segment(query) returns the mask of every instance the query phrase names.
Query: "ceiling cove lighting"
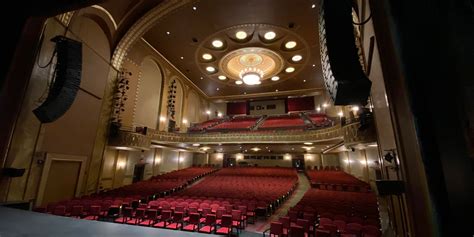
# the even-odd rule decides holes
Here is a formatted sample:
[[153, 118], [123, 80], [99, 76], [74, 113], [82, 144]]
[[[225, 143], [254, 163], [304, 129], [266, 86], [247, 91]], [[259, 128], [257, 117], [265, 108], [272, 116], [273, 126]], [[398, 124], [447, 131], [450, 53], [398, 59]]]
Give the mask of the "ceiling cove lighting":
[[300, 55], [295, 55], [292, 57], [292, 61], [294, 62], [298, 62], [302, 60], [302, 56]]
[[295, 68], [293, 67], [287, 67], [285, 70], [285, 72], [290, 73], [294, 72], [295, 70]]
[[274, 76], [270, 79], [273, 81], [278, 81], [280, 78], [278, 76]]
[[218, 79], [221, 80], [225, 80], [228, 78], [226, 76], [222, 75], [218, 76]]
[[285, 43], [285, 48], [290, 49], [294, 49], [292, 48], [296, 47], [297, 43], [294, 41], [287, 41], [289, 42]]
[[270, 32], [266, 32], [264, 35], [264, 38], [267, 40], [272, 40], [276, 37], [276, 33], [272, 31], [268, 31]]
[[211, 66], [207, 66], [209, 67], [206, 67], [206, 71], [210, 72], [211, 73], [216, 71], [217, 70], [213, 67]]
[[212, 46], [216, 48], [220, 48], [223, 47], [224, 43], [223, 45], [223, 41], [219, 40], [216, 40], [212, 41]]
[[236, 31], [235, 37], [240, 40], [242, 40], [246, 38], [247, 38], [247, 33], [244, 31], [238, 31], [237, 33]]
[[202, 56], [203, 59], [205, 60], [209, 60], [213, 59], [213, 56], [212, 55], [208, 53], [204, 53]]

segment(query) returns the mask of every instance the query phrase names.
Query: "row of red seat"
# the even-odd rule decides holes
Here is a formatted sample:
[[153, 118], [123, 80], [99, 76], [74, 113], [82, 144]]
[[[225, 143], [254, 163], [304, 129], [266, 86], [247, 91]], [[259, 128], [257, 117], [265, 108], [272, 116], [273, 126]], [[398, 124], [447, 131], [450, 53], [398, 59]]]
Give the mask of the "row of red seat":
[[332, 120], [325, 115], [321, 114], [316, 115], [312, 114], [308, 115], [309, 120], [304, 117], [305, 113], [295, 113], [293, 114], [273, 115], [268, 117], [262, 116], [239, 116], [233, 117], [226, 121], [220, 120], [217, 122], [213, 120], [206, 121], [202, 123], [194, 125], [187, 130], [190, 132], [230, 132], [235, 131], [244, 132], [253, 131], [250, 129], [257, 125], [257, 121], [264, 118], [256, 131], [263, 131], [271, 129], [314, 129], [316, 128], [332, 126], [333, 124]]
[[191, 197], [207, 196], [212, 197], [240, 199], [253, 199], [258, 201], [262, 201], [269, 205], [278, 199], [286, 195], [294, 188], [297, 183], [298, 178], [294, 169], [284, 168], [279, 168], [247, 167], [245, 168], [225, 168], [209, 176], [201, 182], [180, 192], [173, 194], [173, 196], [178, 197], [186, 196]]
[[256, 124], [257, 120], [261, 118], [259, 117], [249, 117], [246, 116], [242, 117], [235, 117], [228, 121], [223, 122], [212, 127], [211, 127], [207, 129], [211, 131], [213, 130], [232, 129], [249, 129]]
[[190, 183], [205, 175], [209, 174], [215, 171], [213, 168], [207, 167], [193, 167], [176, 171], [175, 171], [161, 175], [155, 176], [148, 180], [139, 182], [101, 193], [88, 195], [83, 197], [69, 200], [65, 200], [53, 203], [49, 203], [46, 207], [41, 207], [34, 209], [41, 212], [55, 213], [56, 207], [64, 206], [64, 214], [59, 207], [58, 215], [68, 215], [71, 213], [74, 206], [83, 206], [83, 215], [87, 215], [91, 206], [100, 206], [103, 212], [108, 210], [112, 206], [121, 206], [124, 204], [131, 206], [133, 201], [139, 203], [139, 200], [145, 200], [152, 196], [160, 195], [165, 192], [171, 192], [177, 189], [182, 189]]
[[342, 191], [354, 191], [369, 192], [370, 188], [369, 184], [358, 179], [353, 176], [342, 171], [330, 170], [307, 170], [306, 173], [313, 187], [321, 189], [335, 190]]
[[262, 129], [274, 128], [278, 128], [297, 127], [303, 127], [307, 126], [307, 125], [303, 119], [299, 114], [292, 114], [288, 115], [276, 116], [271, 116], [265, 119], [261, 125], [258, 127]]

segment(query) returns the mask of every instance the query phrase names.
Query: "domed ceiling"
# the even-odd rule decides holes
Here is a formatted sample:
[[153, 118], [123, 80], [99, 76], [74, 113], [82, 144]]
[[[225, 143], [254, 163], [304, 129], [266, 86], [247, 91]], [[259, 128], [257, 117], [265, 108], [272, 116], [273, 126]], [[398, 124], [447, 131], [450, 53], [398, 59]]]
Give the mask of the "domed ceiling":
[[318, 11], [317, 1], [303, 0], [252, 0], [242, 1], [220, 0], [204, 0], [194, 2], [168, 14], [142, 37], [166, 58], [208, 96], [212, 99], [236, 99], [240, 98], [282, 95], [305, 95], [322, 93], [324, 88], [320, 63], [317, 27]]

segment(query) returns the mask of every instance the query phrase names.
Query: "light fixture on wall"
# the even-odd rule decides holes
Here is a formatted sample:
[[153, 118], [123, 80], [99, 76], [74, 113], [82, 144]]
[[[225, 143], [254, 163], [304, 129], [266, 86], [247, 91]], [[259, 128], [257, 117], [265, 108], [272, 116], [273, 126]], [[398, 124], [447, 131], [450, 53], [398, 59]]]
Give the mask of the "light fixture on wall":
[[284, 156], [284, 160], [291, 160], [292, 158], [293, 157], [289, 154], [285, 154]]

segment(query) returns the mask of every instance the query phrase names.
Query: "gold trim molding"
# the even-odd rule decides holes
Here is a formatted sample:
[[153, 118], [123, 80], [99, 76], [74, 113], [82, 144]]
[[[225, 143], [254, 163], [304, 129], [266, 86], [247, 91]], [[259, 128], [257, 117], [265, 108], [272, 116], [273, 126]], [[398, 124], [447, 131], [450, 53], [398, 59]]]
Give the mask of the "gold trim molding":
[[122, 147], [132, 149], [150, 149], [152, 142], [163, 144], [190, 143], [209, 144], [215, 144], [219, 143], [223, 144], [242, 143], [299, 143], [307, 141], [320, 142], [334, 140], [340, 140], [346, 143], [366, 143], [376, 141], [374, 131], [370, 130], [363, 131], [359, 131], [360, 123], [353, 123], [345, 126], [336, 125], [332, 127], [323, 129], [298, 132], [294, 131], [276, 131], [271, 133], [265, 132], [243, 133], [218, 133], [198, 134], [176, 133], [171, 133], [160, 131], [152, 131], [145, 135], [140, 134], [127, 131], [120, 131], [118, 136], [110, 141], [109, 146]]

